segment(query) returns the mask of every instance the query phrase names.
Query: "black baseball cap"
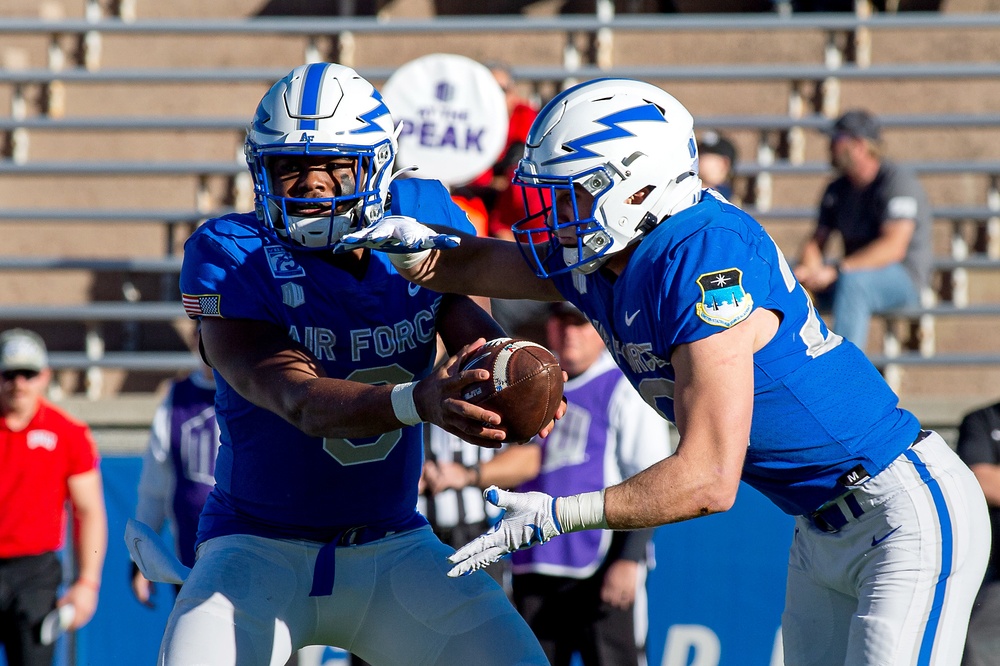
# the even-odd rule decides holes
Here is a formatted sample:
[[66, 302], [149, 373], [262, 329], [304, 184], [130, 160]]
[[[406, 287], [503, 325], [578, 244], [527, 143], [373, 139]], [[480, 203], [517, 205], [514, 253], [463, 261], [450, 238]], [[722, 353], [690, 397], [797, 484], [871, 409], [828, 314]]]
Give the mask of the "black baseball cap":
[[717, 154], [729, 159], [731, 164], [735, 164], [736, 160], [736, 150], [731, 141], [714, 131], [705, 131], [698, 142], [698, 149], [701, 154]]
[[875, 142], [881, 141], [881, 131], [880, 124], [876, 117], [864, 110], [857, 109], [846, 112], [835, 122], [829, 132], [830, 136], [846, 135], [859, 139], [865, 139]]

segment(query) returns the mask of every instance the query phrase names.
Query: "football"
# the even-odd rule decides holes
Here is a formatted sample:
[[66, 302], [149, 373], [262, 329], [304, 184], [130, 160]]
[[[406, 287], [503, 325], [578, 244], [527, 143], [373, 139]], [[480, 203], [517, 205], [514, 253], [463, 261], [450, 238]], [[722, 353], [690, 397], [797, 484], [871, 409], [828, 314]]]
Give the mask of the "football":
[[490, 380], [469, 384], [463, 392], [463, 399], [498, 413], [502, 417], [500, 427], [507, 432], [504, 442], [526, 442], [552, 420], [563, 395], [563, 372], [554, 355], [542, 345], [523, 339], [499, 338], [486, 343], [474, 352], [463, 365], [462, 370], [481, 368], [490, 372]]

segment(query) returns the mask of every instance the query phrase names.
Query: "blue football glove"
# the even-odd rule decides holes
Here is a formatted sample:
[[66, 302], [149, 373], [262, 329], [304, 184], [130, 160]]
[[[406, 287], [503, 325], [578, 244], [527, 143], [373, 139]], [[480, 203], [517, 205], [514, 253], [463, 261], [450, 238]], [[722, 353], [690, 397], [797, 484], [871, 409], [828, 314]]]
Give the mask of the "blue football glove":
[[503, 556], [516, 550], [544, 543], [563, 532], [555, 515], [555, 501], [553, 497], [541, 492], [518, 493], [503, 490], [491, 485], [484, 493], [486, 500], [492, 504], [505, 510], [499, 522], [489, 531], [464, 546], [448, 558], [455, 566], [448, 572], [448, 576], [457, 577], [469, 574], [498, 560]]
[[459, 236], [438, 233], [409, 216], [391, 215], [384, 217], [377, 222], [356, 232], [344, 235], [334, 247], [334, 252], [345, 252], [360, 248], [370, 248], [388, 253], [407, 254], [438, 248], [453, 248], [459, 246], [460, 240]]

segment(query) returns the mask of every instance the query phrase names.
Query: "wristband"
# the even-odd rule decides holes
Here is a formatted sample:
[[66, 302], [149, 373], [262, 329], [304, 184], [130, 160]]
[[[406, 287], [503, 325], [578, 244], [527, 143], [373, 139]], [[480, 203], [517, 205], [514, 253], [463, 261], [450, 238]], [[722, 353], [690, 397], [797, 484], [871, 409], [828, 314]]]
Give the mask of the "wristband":
[[474, 476], [474, 479], [470, 486], [479, 488], [481, 480], [481, 470], [479, 464], [475, 464], [467, 468], [467, 469], [473, 472]]
[[600, 490], [571, 496], [558, 498], [555, 503], [556, 518], [562, 533], [567, 533], [590, 529], [609, 529], [604, 512], [604, 490]]
[[404, 270], [412, 268], [422, 263], [430, 253], [430, 249], [412, 253], [388, 253], [390, 262], [398, 269]]
[[100, 588], [100, 584], [94, 581], [87, 578], [80, 577], [76, 580], [76, 584], [85, 586], [89, 587], [95, 591], [99, 592]]
[[406, 425], [414, 425], [420, 423], [422, 420], [418, 413], [413, 396], [416, 382], [410, 382], [395, 385], [392, 389], [391, 395], [391, 399], [394, 415], [400, 422]]

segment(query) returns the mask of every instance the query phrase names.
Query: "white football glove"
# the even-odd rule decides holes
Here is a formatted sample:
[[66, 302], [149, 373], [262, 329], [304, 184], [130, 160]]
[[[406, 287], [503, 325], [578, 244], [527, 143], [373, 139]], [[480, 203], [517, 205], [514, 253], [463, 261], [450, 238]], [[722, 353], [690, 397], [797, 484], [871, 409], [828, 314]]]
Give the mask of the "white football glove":
[[438, 233], [409, 216], [390, 215], [384, 217], [375, 223], [358, 231], [344, 235], [334, 247], [334, 252], [344, 252], [366, 247], [388, 253], [407, 254], [437, 248], [453, 248], [459, 246], [460, 240], [458, 236]]
[[538, 492], [519, 493], [502, 490], [494, 485], [484, 491], [484, 498], [492, 504], [505, 510], [499, 522], [489, 531], [464, 546], [448, 558], [455, 566], [447, 573], [451, 578], [469, 574], [498, 560], [503, 556], [516, 550], [544, 543], [563, 532], [555, 515], [555, 499], [546, 493]]

